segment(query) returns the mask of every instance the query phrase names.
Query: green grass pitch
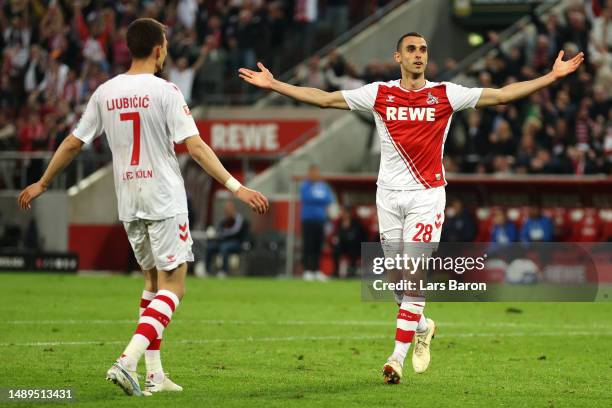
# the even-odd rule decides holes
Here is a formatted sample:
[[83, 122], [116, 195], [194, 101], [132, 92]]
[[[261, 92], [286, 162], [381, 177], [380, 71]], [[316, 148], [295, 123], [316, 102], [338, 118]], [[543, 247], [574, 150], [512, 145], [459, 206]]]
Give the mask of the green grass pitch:
[[[188, 280], [186, 295], [164, 337], [162, 356], [165, 370], [186, 390], [179, 394], [159, 394], [145, 400], [123, 395], [119, 388], [104, 380], [106, 371], [128, 341], [135, 327], [142, 281], [132, 277], [80, 277], [68, 275], [0, 274], [0, 388], [73, 388], [77, 401], [70, 406], [105, 407], [149, 406], [170, 407], [413, 407], [612, 407], [612, 303], [430, 303], [425, 313], [438, 322], [438, 333], [432, 345], [432, 362], [426, 374], [413, 374], [408, 356], [403, 382], [396, 387], [382, 383], [380, 371], [393, 346], [396, 306], [389, 303], [361, 302], [359, 281], [308, 282], [266, 279]], [[6, 406], [53, 406], [40, 404], [0, 403]]]

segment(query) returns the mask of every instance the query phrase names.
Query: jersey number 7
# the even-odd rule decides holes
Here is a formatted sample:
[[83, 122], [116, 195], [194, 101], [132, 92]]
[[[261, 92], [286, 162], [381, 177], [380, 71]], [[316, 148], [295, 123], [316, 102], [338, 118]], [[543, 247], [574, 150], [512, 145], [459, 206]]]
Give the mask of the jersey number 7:
[[134, 166], [139, 164], [140, 152], [140, 138], [141, 134], [140, 117], [139, 112], [128, 112], [120, 114], [120, 121], [133, 121], [133, 144], [131, 160], [130, 164]]

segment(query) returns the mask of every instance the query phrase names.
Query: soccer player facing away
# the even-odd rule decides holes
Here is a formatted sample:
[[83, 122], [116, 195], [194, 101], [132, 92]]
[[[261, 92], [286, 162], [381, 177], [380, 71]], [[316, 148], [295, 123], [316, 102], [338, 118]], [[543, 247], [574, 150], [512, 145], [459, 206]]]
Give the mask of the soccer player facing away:
[[[469, 108], [478, 108], [508, 103], [527, 96], [551, 84], [576, 70], [585, 58], [581, 52], [568, 61], [563, 61], [563, 51], [560, 52], [550, 72], [536, 79], [512, 84], [499, 89], [468, 88], [448, 82], [437, 83], [426, 80], [425, 73], [428, 60], [428, 45], [422, 35], [414, 32], [403, 35], [397, 42], [394, 58], [401, 68], [401, 80], [371, 83], [354, 90], [329, 92], [307, 87], [298, 87], [276, 80], [263, 64], [258, 63], [259, 71], [241, 68], [238, 75], [248, 83], [283, 94], [296, 100], [324, 108], [335, 108], [371, 112], [374, 117], [381, 145], [381, 159], [376, 200], [380, 234], [382, 243], [439, 242], [444, 215], [446, 182], [442, 159], [444, 145], [453, 113]], [[430, 345], [435, 329], [435, 321], [425, 318], [423, 311], [425, 304], [422, 297], [415, 298], [408, 292], [398, 297], [399, 308], [394, 350], [383, 367], [383, 379], [389, 383], [399, 383], [402, 376], [402, 367], [410, 345], [414, 340], [415, 346], [412, 361], [414, 372], [421, 373], [427, 369], [430, 361]]]
[[[191, 157], [210, 175], [224, 185], [259, 214], [265, 213], [269, 206], [267, 199], [261, 194], [243, 186], [227, 172], [212, 150], [203, 142], [183, 96], [175, 85], [155, 76], [162, 68], [168, 50], [164, 26], [154, 19], [143, 18], [130, 23], [127, 32], [127, 42], [132, 58], [132, 64], [128, 71], [109, 80], [98, 87], [90, 98], [85, 111], [74, 131], [61, 143], [40, 180], [26, 188], [20, 195], [18, 201], [23, 210], [30, 208], [32, 200], [44, 193], [55, 176], [70, 163], [79, 152], [84, 143], [90, 143], [104, 130], [112, 152], [115, 189], [117, 194], [119, 218], [123, 223], [136, 258], [144, 273], [145, 285], [140, 304], [140, 317], [136, 331], [126, 348], [107, 373], [107, 379], [118, 385], [129, 395], [147, 395], [151, 392], [183, 390], [165, 375], [161, 363], [159, 349], [163, 333], [184, 294], [184, 284], [188, 261], [193, 261], [185, 187], [174, 150], [174, 143], [184, 143]], [[144, 393], [140, 388], [136, 372], [138, 362], [144, 353], [147, 373]]]

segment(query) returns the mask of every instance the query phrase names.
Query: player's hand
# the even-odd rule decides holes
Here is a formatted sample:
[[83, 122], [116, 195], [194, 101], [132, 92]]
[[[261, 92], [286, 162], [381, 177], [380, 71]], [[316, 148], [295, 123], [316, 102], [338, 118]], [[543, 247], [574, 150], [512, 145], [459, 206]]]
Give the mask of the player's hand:
[[259, 72], [244, 68], [239, 68], [239, 77], [249, 83], [258, 87], [266, 89], [270, 89], [272, 85], [274, 78], [270, 71], [260, 62], [258, 62], [257, 65], [260, 70]]
[[39, 181], [30, 185], [21, 192], [18, 198], [18, 202], [21, 209], [26, 210], [31, 208], [31, 202], [36, 198], [45, 192], [48, 189], [42, 184], [43, 183]]
[[581, 64], [584, 60], [584, 53], [582, 52], [579, 53], [571, 59], [567, 61], [563, 61], [564, 52], [565, 51], [561, 50], [558, 55], [557, 59], [556, 59], [552, 69], [552, 73], [555, 77], [557, 79], [561, 78], [574, 72]]
[[267, 198], [262, 194], [254, 190], [241, 186], [239, 190], [236, 193], [236, 197], [251, 207], [251, 209], [261, 215], [266, 213], [269, 209], [269, 203]]

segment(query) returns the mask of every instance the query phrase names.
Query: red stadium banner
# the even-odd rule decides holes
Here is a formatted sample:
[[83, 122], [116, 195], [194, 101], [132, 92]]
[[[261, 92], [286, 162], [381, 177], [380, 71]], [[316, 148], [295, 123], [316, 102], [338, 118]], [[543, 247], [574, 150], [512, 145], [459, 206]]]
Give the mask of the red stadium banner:
[[[319, 120], [285, 120], [263, 119], [221, 119], [219, 120], [203, 120], [195, 121], [203, 139], [219, 156], [228, 157], [245, 155], [254, 156], [278, 156], [292, 151], [305, 143], [313, 137], [317, 136], [319, 131]], [[183, 145], [176, 145], [176, 153], [185, 153], [187, 148]]]

